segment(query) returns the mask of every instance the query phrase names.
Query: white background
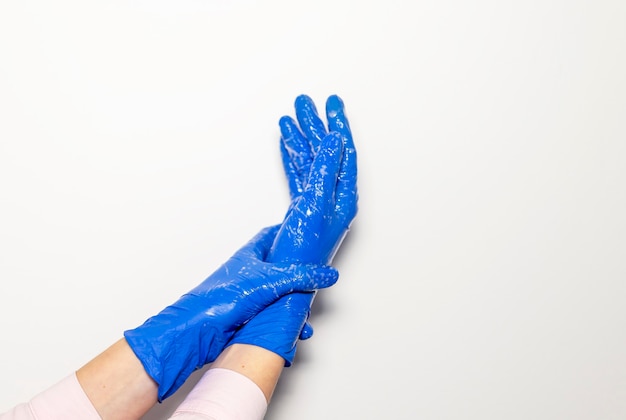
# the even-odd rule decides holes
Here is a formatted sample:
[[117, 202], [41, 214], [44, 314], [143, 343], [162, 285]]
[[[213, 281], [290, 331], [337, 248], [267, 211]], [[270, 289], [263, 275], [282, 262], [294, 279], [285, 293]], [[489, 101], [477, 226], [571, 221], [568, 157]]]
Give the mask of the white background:
[[[277, 120], [284, 114], [293, 115], [293, 99], [307, 92], [322, 110], [327, 96], [336, 92], [345, 100], [359, 155], [360, 212], [335, 262], [342, 275], [338, 285], [319, 294], [313, 309], [314, 338], [301, 344], [293, 367], [285, 371], [266, 419], [626, 419], [626, 65], [626, 2], [621, 0], [441, 1], [133, 1], [1, 1], [0, 10], [0, 412], [32, 396], [70, 373], [206, 277], [261, 228], [280, 221], [289, 201], [279, 157]], [[146, 420], [166, 418], [197, 378], [197, 373], [180, 393], [149, 413]]]

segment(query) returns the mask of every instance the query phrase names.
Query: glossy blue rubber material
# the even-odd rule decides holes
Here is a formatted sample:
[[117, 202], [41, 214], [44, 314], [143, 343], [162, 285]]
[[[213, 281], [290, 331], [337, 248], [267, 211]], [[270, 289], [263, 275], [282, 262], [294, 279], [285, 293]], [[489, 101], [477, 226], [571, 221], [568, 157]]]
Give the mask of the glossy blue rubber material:
[[[314, 103], [308, 96], [300, 95], [295, 102], [297, 123], [290, 117], [286, 116], [280, 119], [282, 160], [289, 184], [292, 202], [267, 258], [275, 262], [300, 262], [329, 264], [347, 232], [357, 212], [357, 168], [356, 151], [342, 100], [335, 95], [329, 97], [326, 104], [327, 129], [319, 116]], [[307, 321], [311, 304], [315, 295], [314, 293], [294, 293], [280, 299], [261, 312], [237, 332], [231, 343], [241, 343], [257, 345], [281, 355], [285, 360], [285, 365], [290, 366], [295, 356], [297, 340], [309, 338], [314, 333]]]
[[309, 292], [330, 286], [337, 281], [338, 273], [333, 268], [307, 264], [265, 262], [280, 227], [276, 226], [263, 230], [204, 281], [188, 293], [137, 328], [125, 331], [124, 336], [150, 376], [159, 384], [158, 397], [160, 402], [175, 392], [193, 371], [215, 360], [238, 328], [279, 298], [294, 292]]

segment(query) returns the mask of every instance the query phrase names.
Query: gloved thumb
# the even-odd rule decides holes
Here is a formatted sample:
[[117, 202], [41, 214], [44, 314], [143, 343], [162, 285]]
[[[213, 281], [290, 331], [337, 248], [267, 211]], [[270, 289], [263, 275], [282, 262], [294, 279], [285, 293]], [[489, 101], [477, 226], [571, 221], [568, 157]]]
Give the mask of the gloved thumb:
[[310, 292], [329, 287], [333, 285], [337, 282], [339, 275], [337, 269], [329, 266], [323, 266], [312, 264], [292, 264], [282, 273], [283, 277], [281, 281], [276, 285], [277, 289], [276, 291], [279, 296], [294, 292]]
[[299, 339], [302, 340], [306, 340], [312, 337], [314, 332], [313, 328], [310, 323], [306, 321], [301, 332], [300, 333]]

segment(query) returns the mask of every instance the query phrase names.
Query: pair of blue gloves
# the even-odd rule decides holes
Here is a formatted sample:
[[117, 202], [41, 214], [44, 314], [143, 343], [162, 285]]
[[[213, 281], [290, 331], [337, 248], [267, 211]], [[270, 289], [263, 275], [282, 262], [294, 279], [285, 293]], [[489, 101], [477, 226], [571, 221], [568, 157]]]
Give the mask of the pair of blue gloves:
[[148, 373], [158, 385], [159, 402], [174, 393], [195, 370], [215, 360], [225, 347], [237, 343], [257, 345], [282, 356], [287, 367], [292, 364], [298, 339], [308, 339], [313, 333], [307, 322], [311, 304], [317, 290], [333, 285], [338, 279], [338, 272], [329, 266], [357, 211], [357, 177], [356, 152], [342, 100], [334, 94], [326, 102], [327, 127], [322, 121], [312, 100], [308, 96], [302, 95], [295, 100], [296, 120], [287, 116], [280, 119], [282, 161], [289, 183], [291, 202], [282, 224], [264, 229], [198, 286], [137, 328], [123, 332], [124, 336]]

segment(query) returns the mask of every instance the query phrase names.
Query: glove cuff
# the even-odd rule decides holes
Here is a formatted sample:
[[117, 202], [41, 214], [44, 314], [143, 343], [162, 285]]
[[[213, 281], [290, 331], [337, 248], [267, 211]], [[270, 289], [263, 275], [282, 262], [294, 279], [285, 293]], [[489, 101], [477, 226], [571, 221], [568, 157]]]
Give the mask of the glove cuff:
[[205, 325], [191, 326], [187, 324], [179, 326], [174, 322], [183, 319], [172, 312], [171, 307], [158, 315], [149, 319], [141, 326], [124, 332], [124, 337], [150, 377], [158, 384], [158, 401], [161, 402], [176, 392], [194, 371], [215, 360], [226, 344], [228, 338], [219, 333], [213, 326]]

